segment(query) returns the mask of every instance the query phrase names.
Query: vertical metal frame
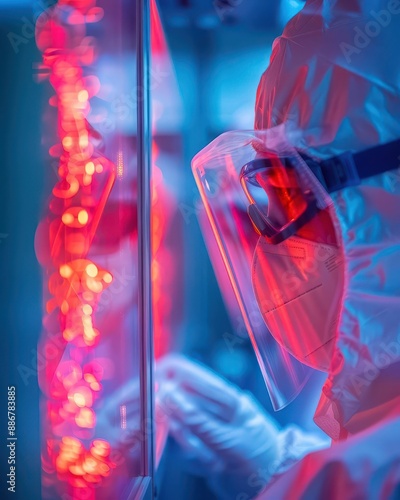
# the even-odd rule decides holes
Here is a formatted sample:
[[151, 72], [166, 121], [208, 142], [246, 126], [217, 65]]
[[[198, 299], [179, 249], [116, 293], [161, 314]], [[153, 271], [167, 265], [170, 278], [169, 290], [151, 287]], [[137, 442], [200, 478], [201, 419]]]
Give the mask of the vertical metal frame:
[[[137, 119], [138, 148], [137, 152], [138, 210], [138, 322], [141, 342], [141, 393], [143, 397], [141, 421], [141, 430], [143, 438], [143, 476], [151, 479], [150, 484], [151, 492], [146, 488], [146, 498], [152, 498], [154, 486], [154, 450], [155, 432], [154, 409], [153, 380], [153, 339], [152, 316], [151, 267], [151, 189], [150, 185], [151, 175], [151, 147], [149, 81], [150, 75], [149, 67], [150, 47], [150, 0], [136, 0], [137, 30]], [[139, 497], [143, 498], [143, 492]]]

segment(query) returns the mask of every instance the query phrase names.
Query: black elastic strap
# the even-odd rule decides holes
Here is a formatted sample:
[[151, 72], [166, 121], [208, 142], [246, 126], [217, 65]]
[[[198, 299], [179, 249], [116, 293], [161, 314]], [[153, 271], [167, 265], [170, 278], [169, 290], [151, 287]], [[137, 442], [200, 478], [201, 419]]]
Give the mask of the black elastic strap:
[[318, 162], [302, 154], [301, 155], [321, 183], [329, 193], [348, 187], [360, 184], [362, 179], [368, 178], [400, 167], [400, 140], [396, 140], [389, 143], [376, 146], [354, 154], [347, 152], [322, 161]]

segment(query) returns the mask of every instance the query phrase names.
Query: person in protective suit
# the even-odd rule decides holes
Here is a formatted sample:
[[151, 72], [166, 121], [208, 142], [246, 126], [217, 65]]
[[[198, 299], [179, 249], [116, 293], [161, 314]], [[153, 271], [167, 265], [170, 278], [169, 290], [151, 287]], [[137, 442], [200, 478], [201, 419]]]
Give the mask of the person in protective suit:
[[[358, 177], [348, 184], [336, 171], [335, 185], [330, 192], [341, 235], [344, 260], [344, 274], [335, 339], [330, 352], [331, 360], [314, 419], [328, 437], [326, 441], [307, 434], [294, 425], [280, 430], [272, 417], [264, 412], [253, 398], [206, 368], [180, 356], [166, 358], [156, 367], [161, 384], [158, 400], [170, 417], [170, 432], [180, 446], [188, 463], [194, 464], [198, 473], [203, 473], [218, 498], [245, 500], [252, 498], [363, 499], [400, 498], [400, 145], [400, 67], [393, 55], [398, 45], [400, 29], [400, 0], [307, 0], [302, 10], [289, 21], [282, 34], [274, 43], [270, 63], [259, 84], [256, 101], [255, 128], [263, 131], [284, 124], [287, 129], [297, 132], [296, 148], [320, 162], [345, 154], [354, 156]], [[308, 334], [298, 322], [299, 338]]]

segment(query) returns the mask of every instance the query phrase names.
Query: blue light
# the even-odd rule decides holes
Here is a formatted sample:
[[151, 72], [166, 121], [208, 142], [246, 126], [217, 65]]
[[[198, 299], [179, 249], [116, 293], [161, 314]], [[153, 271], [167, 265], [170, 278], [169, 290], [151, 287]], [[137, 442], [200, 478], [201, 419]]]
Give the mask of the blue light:
[[279, 20], [282, 26], [283, 26], [295, 15], [303, 8], [305, 2], [302, 0], [282, 0], [280, 5], [279, 14]]
[[31, 0], [0, 0], [0, 7], [9, 7], [28, 6], [33, 4], [33, 1]]

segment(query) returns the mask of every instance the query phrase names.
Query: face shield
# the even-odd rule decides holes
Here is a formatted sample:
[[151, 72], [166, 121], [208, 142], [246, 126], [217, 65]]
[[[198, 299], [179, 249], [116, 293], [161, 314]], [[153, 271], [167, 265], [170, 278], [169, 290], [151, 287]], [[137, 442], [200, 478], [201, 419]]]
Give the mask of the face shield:
[[[334, 311], [332, 296], [338, 301], [341, 295], [332, 291], [332, 282], [340, 272], [340, 263], [336, 266], [335, 277], [323, 283], [319, 278], [320, 266], [328, 267], [325, 260], [340, 254], [340, 246], [333, 219], [330, 199], [297, 151], [286, 142], [283, 126], [267, 131], [241, 132], [229, 132], [217, 138], [194, 158], [192, 166], [205, 208], [206, 218], [201, 212], [200, 220], [207, 245], [212, 250], [217, 242], [219, 255], [214, 251], [210, 252], [217, 276], [222, 276], [221, 266], [225, 267], [230, 284], [221, 285], [225, 301], [232, 304], [231, 294], [233, 289], [237, 304], [236, 309], [229, 306], [233, 322], [237, 324], [237, 315], [241, 314], [256, 354], [274, 409], [281, 409], [295, 398], [315, 368], [326, 369], [329, 363], [331, 334], [326, 328], [322, 334], [316, 330], [326, 319], [326, 315], [321, 313], [317, 321], [311, 303], [311, 297], [322, 297], [321, 292], [330, 293], [326, 300]], [[298, 321], [299, 301], [307, 305]]]
[[[400, 149], [400, 140], [354, 154], [346, 153], [320, 161], [290, 146], [297, 142], [293, 134], [289, 138], [283, 125], [273, 129], [243, 132], [236, 131], [223, 134], [201, 151], [193, 160], [192, 167], [205, 208], [208, 224], [200, 217], [204, 234], [217, 275], [221, 277], [221, 265], [224, 265], [231, 287], [222, 285], [222, 291], [228, 304], [232, 303], [232, 289], [258, 359], [274, 408], [281, 409], [298, 394], [313, 370], [328, 371], [332, 360], [342, 307], [342, 299], [345, 288], [345, 259], [341, 232], [334, 204], [329, 193], [360, 184], [361, 180], [398, 167], [397, 159]], [[215, 241], [219, 250], [219, 257], [215, 251]]]

